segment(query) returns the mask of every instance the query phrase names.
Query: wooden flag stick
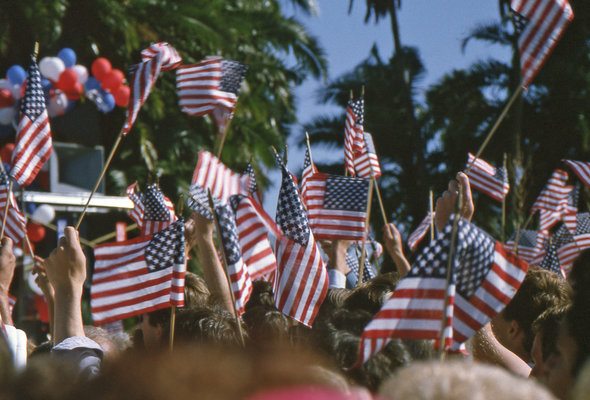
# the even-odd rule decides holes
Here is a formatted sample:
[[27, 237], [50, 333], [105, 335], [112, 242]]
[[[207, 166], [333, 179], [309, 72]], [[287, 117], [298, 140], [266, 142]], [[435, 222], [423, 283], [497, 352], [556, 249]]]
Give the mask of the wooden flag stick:
[[220, 243], [220, 248], [222, 255], [221, 259], [223, 264], [224, 273], [226, 278], [231, 299], [233, 311], [235, 319], [238, 329], [241, 343], [244, 348], [245, 346], [245, 342], [239, 315], [237, 311], [235, 301], [235, 297], [232, 288], [230, 277], [229, 277], [227, 261], [225, 250], [221, 237], [221, 231], [213, 199], [210, 191], [208, 188], [208, 198], [214, 221], [218, 235]]
[[522, 92], [524, 88], [523, 86], [519, 86], [515, 91], [504, 108], [499, 116], [488, 134], [479, 148], [472, 162], [467, 165], [465, 173], [469, 172], [475, 160], [479, 158], [487, 146], [493, 136], [496, 132], [500, 125], [507, 115], [508, 112], [516, 100]]
[[387, 218], [386, 212], [384, 206], [380, 190], [376, 180], [372, 174], [371, 181], [373, 182], [379, 205], [384, 225], [387, 226], [389, 222]]
[[222, 152], [223, 150], [227, 135], [232, 119], [229, 119], [224, 129], [223, 129], [219, 144], [218, 143], [217, 158], [221, 159]]
[[[2, 226], [0, 232], [0, 240], [4, 239], [5, 227], [10, 203], [12, 195], [13, 183], [12, 179], [10, 179], [8, 189], [5, 206], [3, 213]], [[26, 236], [26, 231], [25, 234]]]
[[372, 202], [373, 186], [374, 181], [372, 178], [369, 183], [366, 214], [365, 223], [365, 229], [363, 235], [361, 251], [361, 257], [359, 263], [359, 275], [357, 281], [357, 287], [359, 287], [362, 283], [364, 271], [366, 254], [366, 246], [365, 246], [368, 233], [370, 217], [371, 207]]
[[175, 329], [176, 311], [176, 306], [172, 305], [171, 307], [170, 320], [169, 341], [169, 350], [171, 351], [173, 350], [174, 342]]
[[310, 160], [311, 165], [314, 166], [314, 164], [311, 149], [309, 136], [307, 131], [305, 134], [306, 138], [306, 144]]
[[75, 229], [78, 230], [82, 221], [85, 216], [92, 198], [96, 192], [106, 173], [109, 167], [120, 144], [125, 135], [123, 130], [121, 130], [113, 146], [105, 164], [100, 174], [95, 183], [94, 187], [91, 192], [89, 196], [82, 212], [75, 226]]
[[443, 361], [445, 356], [445, 331], [447, 327], [447, 310], [450, 300], [449, 291], [454, 263], [455, 251], [458, 229], [458, 225], [460, 218], [459, 212], [462, 208], [463, 198], [463, 187], [459, 184], [459, 195], [455, 207], [455, 211], [451, 235], [451, 239], [447, 263], [446, 279], [444, 300], [441, 321], [441, 326], [439, 336], [439, 347], [438, 351], [440, 360]]
[[432, 189], [430, 190], [429, 191], [429, 209], [431, 218], [430, 221], [430, 231], [431, 241], [434, 240], [435, 235], [434, 216], [434, 194]]
[[[88, 242], [88, 245], [92, 247], [107, 241], [111, 239], [116, 237], [117, 233], [118, 232], [114, 231], [109, 233], [108, 233], [92, 240]], [[135, 223], [126, 227], [125, 232], [129, 232], [137, 228], [139, 226]]]

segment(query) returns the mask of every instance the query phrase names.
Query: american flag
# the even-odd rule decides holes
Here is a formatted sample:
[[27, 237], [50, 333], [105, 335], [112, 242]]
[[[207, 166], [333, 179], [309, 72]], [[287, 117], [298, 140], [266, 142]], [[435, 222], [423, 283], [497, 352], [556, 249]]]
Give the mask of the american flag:
[[570, 191], [565, 202], [564, 203], [561, 211], [562, 219], [566, 227], [573, 233], [576, 231], [577, 221], [578, 205], [580, 189], [580, 185], [579, 182], [576, 182]]
[[532, 263], [537, 257], [542, 250], [546, 236], [544, 233], [533, 230], [521, 230], [518, 234], [518, 245], [516, 242], [516, 236], [506, 242], [506, 247], [512, 251], [525, 261]]
[[123, 242], [113, 242], [94, 247], [95, 263], [91, 289], [91, 311], [95, 326], [172, 306], [180, 307], [184, 306], [184, 280], [186, 271], [184, 221], [180, 219], [164, 230], [153, 235], [143, 236]]
[[522, 79], [522, 85], [526, 87], [531, 83], [557, 44], [561, 36], [574, 17], [573, 11], [567, 0], [511, 0], [510, 4], [514, 14], [518, 37], [518, 42]]
[[363, 146], [364, 116], [364, 98], [359, 98], [354, 100], [350, 100], [347, 105], [346, 114], [344, 139], [345, 168], [351, 176], [355, 176], [355, 161], [356, 153], [362, 151]]
[[216, 157], [208, 151], [200, 151], [197, 164], [193, 174], [192, 181], [187, 202], [189, 208], [211, 221], [213, 217], [209, 205], [207, 190], [210, 190], [215, 203], [225, 204], [230, 196], [238, 194], [249, 195], [250, 185], [250, 177], [246, 174], [238, 174], [227, 167]]
[[382, 175], [378, 157], [377, 156], [372, 137], [370, 133], [365, 132], [363, 136], [364, 137], [362, 149], [356, 155], [354, 161], [356, 176], [363, 178], [373, 178], [377, 179]]
[[426, 216], [414, 231], [409, 235], [407, 243], [411, 250], [413, 251], [417, 248], [419, 244], [424, 238], [428, 233], [431, 227], [432, 221], [434, 217], [434, 213], [428, 212]]
[[308, 188], [309, 180], [312, 176], [318, 172], [318, 171], [311, 159], [310, 149], [308, 147], [306, 150], [304, 161], [302, 174], [301, 179], [301, 197], [306, 208], [309, 208], [308, 201], [309, 203], [308, 194]]
[[568, 174], [566, 171], [560, 169], [556, 169], [552, 174], [546, 185], [537, 198], [532, 207], [532, 211], [542, 210], [553, 211], [553, 212], [558, 211], [567, 200], [568, 195], [571, 190], [571, 187], [566, 185]]
[[131, 67], [130, 88], [130, 93], [129, 104], [127, 109], [125, 123], [122, 132], [125, 136], [131, 130], [141, 108], [149, 96], [155, 83], [157, 80], [161, 71], [167, 71], [175, 69], [181, 64], [182, 60], [177, 51], [170, 45], [164, 42], [161, 42], [153, 44], [141, 52], [142, 62]]
[[143, 223], [144, 209], [142, 197], [142, 194], [137, 192], [138, 183], [134, 181], [134, 183], [128, 186], [126, 192], [128, 197], [132, 202], [134, 206], [133, 209], [128, 212], [129, 217], [134, 220], [138, 227], [142, 228], [141, 227]]
[[[346, 263], [349, 268], [354, 275], [358, 278], [360, 270], [360, 260], [361, 248], [358, 243], [354, 243], [347, 249], [346, 259]], [[362, 282], [367, 282], [376, 277], [376, 272], [374, 267], [369, 260], [368, 254], [364, 261], [365, 266], [363, 270], [363, 278]]]
[[339, 240], [353, 240], [362, 239], [364, 235], [369, 183], [367, 179], [362, 178], [338, 176], [321, 173], [317, 173], [308, 179], [306, 187], [307, 209], [310, 227], [318, 239]]
[[328, 286], [328, 276], [320, 252], [310, 228], [296, 185], [292, 180], [291, 175], [277, 154], [277, 161], [282, 171], [282, 182], [279, 194], [276, 218], [278, 224], [283, 234], [277, 241], [277, 267], [275, 281], [275, 304], [284, 314], [307, 326], [311, 326], [327, 294]]
[[580, 180], [586, 187], [590, 187], [590, 162], [577, 161], [571, 160], [562, 160], [566, 165], [570, 167]]
[[510, 188], [508, 181], [507, 171], [502, 167], [495, 167], [487, 162], [479, 158], [477, 160], [470, 152], [468, 155], [468, 162], [467, 164], [471, 166], [467, 174], [469, 177], [471, 186], [475, 189], [480, 191], [495, 200], [501, 202], [504, 200]]
[[163, 194], [157, 184], [149, 184], [142, 198], [144, 213], [141, 228], [142, 235], [149, 235], [161, 231], [177, 220], [173, 203], [165, 196]]
[[12, 156], [12, 168], [9, 176], [16, 181], [22, 188], [31, 184], [52, 153], [52, 140], [48, 115], [45, 104], [45, 98], [41, 82], [41, 75], [35, 57], [32, 55], [28, 75], [25, 94], [20, 109], [21, 113], [15, 141], [15, 146]]
[[[392, 337], [404, 339], [439, 339], [441, 328], [445, 325], [445, 348], [456, 349], [505, 307], [514, 295], [525, 277], [528, 265], [507, 251], [503, 246], [477, 227], [464, 220], [458, 221], [457, 246], [452, 266], [450, 283], [447, 287], [446, 278], [453, 223], [452, 218], [442, 232], [419, 255], [407, 276], [400, 281], [391, 297], [365, 329], [361, 337], [359, 364], [365, 362], [388, 343]], [[447, 293], [448, 299], [446, 310], [444, 299]]]
[[561, 265], [570, 265], [580, 254], [583, 251], [590, 248], [590, 213], [578, 213], [576, 229], [573, 235], [565, 225], [560, 226], [553, 235], [552, 244], [557, 248], [557, 252]]
[[238, 234], [236, 224], [236, 218], [229, 204], [217, 205], [215, 209], [219, 225], [221, 241], [223, 246], [223, 252], [227, 267], [227, 271], [230, 281], [235, 305], [235, 309], [238, 316], [242, 315], [245, 310], [245, 306], [249, 299], [252, 292], [252, 281], [248, 271], [248, 268], [243, 259], [238, 240]]
[[182, 111], [193, 116], [202, 116], [214, 112], [214, 119], [222, 131], [234, 112], [238, 98], [238, 93], [247, 69], [245, 65], [235, 61], [224, 60], [220, 57], [209, 57], [199, 63], [180, 67], [177, 72], [177, 90]]
[[276, 270], [276, 258], [269, 240], [269, 235], [275, 239], [281, 235], [280, 231], [277, 225], [261, 206], [260, 204], [254, 201], [249, 197], [238, 195], [230, 197], [230, 202], [236, 215], [235, 216], [239, 243], [244, 261], [248, 267], [249, 274], [252, 280], [258, 279]]
[[16, 200], [11, 190], [9, 194], [8, 180], [7, 176], [0, 172], [0, 212], [4, 212], [6, 205], [7, 199], [9, 199], [8, 208], [8, 212], [4, 229], [6, 235], [12, 240], [15, 245], [21, 242], [21, 240], [26, 236], [26, 220], [24, 216], [20, 211]]
[[249, 185], [248, 190], [250, 197], [251, 197], [259, 203], [261, 202], [260, 197], [258, 193], [258, 189], [256, 177], [254, 169], [251, 163], [248, 163], [247, 166], [246, 170], [243, 175], [247, 175], [249, 178]]

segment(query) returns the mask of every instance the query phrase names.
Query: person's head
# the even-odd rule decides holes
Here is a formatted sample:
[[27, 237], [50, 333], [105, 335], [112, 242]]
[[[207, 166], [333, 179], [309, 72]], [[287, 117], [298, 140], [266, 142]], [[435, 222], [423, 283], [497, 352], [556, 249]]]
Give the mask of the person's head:
[[553, 307], [542, 313], [533, 324], [533, 331], [535, 335], [531, 352], [531, 358], [534, 365], [530, 375], [535, 378], [541, 383], [545, 383], [547, 376], [547, 363], [549, 356], [556, 351], [556, 343], [560, 325], [566, 314], [568, 307]]
[[575, 339], [572, 335], [569, 329], [570, 324], [568, 322], [571, 318], [571, 310], [567, 312], [565, 319], [560, 324], [556, 342], [555, 351], [550, 354], [545, 363], [545, 376], [544, 383], [551, 392], [557, 397], [561, 399], [567, 399], [576, 379], [578, 355], [579, 349]]
[[252, 343], [263, 346], [277, 343], [286, 343], [289, 339], [289, 334], [290, 322], [287, 317], [280, 312], [276, 307], [272, 306], [259, 305], [259, 306], [249, 308], [243, 315], [243, 321], [247, 328], [248, 335]]
[[554, 273], [531, 266], [518, 291], [502, 312], [491, 321], [494, 334], [501, 344], [526, 362], [530, 362], [530, 356], [534, 338], [532, 326], [534, 321], [546, 310], [550, 308], [567, 306], [571, 300], [571, 288], [565, 280]]
[[394, 291], [398, 281], [399, 281], [399, 275], [395, 273], [388, 273], [380, 275], [368, 282], [356, 288], [349, 294], [344, 302], [344, 308], [351, 310], [360, 309], [365, 310], [373, 314], [377, 313], [380, 309], [388, 296]]
[[[212, 344], [222, 346], [236, 347], [241, 346], [241, 341], [238, 326], [235, 319], [229, 312], [216, 308], [196, 308], [194, 309], [186, 309], [178, 311], [176, 317], [174, 342], [180, 344]], [[160, 346], [165, 346], [169, 340], [169, 322], [166, 322], [163, 328], [162, 336]], [[244, 336], [247, 337], [245, 329], [243, 329]]]
[[246, 311], [254, 307], [261, 306], [267, 306], [271, 307], [274, 306], [274, 295], [273, 291], [272, 286], [269, 282], [261, 280], [256, 281], [252, 282], [252, 292], [248, 301], [245, 306]]
[[379, 391], [381, 398], [396, 400], [403, 399], [426, 400], [469, 400], [473, 399], [482, 400], [549, 400], [554, 399], [546, 390], [532, 380], [528, 380], [517, 377], [502, 369], [494, 366], [463, 361], [450, 361], [442, 363], [438, 360], [429, 362], [416, 362], [405, 368], [401, 369], [391, 378], [382, 385]]
[[191, 272], [187, 272], [185, 278], [184, 296], [185, 306], [184, 308], [197, 308], [206, 307], [209, 303], [211, 294], [203, 278]]

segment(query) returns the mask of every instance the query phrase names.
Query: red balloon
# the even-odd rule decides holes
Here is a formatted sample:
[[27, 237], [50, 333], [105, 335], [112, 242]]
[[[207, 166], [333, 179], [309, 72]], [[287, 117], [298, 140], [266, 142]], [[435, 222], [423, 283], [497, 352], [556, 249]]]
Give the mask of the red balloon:
[[113, 69], [104, 76], [101, 82], [102, 89], [109, 91], [114, 94], [117, 89], [123, 84], [125, 77], [122, 71], [118, 69]]
[[130, 93], [130, 89], [129, 87], [125, 85], [121, 85], [114, 93], [115, 102], [117, 106], [122, 107], [127, 107], [129, 102]]
[[110, 72], [112, 68], [111, 64], [109, 60], [103, 57], [99, 57], [92, 63], [91, 68], [92, 74], [97, 80], [101, 81], [106, 74]]
[[3, 88], [5, 89], [0, 89], [0, 108], [11, 107], [14, 103], [14, 99], [10, 90]]
[[73, 69], [67, 69], [62, 72], [56, 85], [57, 88], [65, 92], [73, 91], [75, 88], [77, 82], [78, 84], [78, 76]]
[[45, 227], [41, 225], [31, 222], [27, 224], [27, 235], [29, 238], [31, 242], [35, 243], [39, 242], [44, 239], [46, 232]]
[[79, 100], [84, 89], [82, 84], [80, 82], [76, 82], [76, 83], [72, 89], [65, 92], [66, 95], [69, 100]]
[[0, 158], [3, 162], [7, 163], [11, 163], [12, 158], [12, 154], [14, 150], [15, 146], [14, 143], [6, 143], [0, 150]]

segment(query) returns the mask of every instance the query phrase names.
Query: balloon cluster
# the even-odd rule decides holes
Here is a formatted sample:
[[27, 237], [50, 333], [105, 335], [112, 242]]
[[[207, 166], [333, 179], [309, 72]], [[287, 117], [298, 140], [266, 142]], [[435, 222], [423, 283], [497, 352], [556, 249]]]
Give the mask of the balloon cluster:
[[37, 243], [43, 240], [46, 234], [46, 230], [44, 226], [52, 222], [55, 217], [55, 211], [53, 207], [47, 204], [43, 204], [36, 208], [32, 214], [31, 219], [27, 224], [27, 235], [32, 243]]
[[[129, 87], [124, 84], [125, 76], [121, 70], [112, 68], [110, 61], [103, 57], [97, 58], [91, 65], [92, 77], [84, 65], [76, 64], [76, 54], [71, 48], [63, 48], [58, 53], [57, 57], [45, 57], [40, 60], [39, 67], [42, 77], [42, 84], [45, 95], [48, 113], [50, 117], [62, 115], [74, 107], [75, 103], [84, 95], [96, 104], [100, 112], [107, 113], [113, 110], [115, 106], [126, 107], [128, 103], [130, 92]], [[6, 73], [6, 79], [0, 79], [0, 124], [7, 125], [13, 122], [17, 113], [18, 102], [24, 94], [27, 74], [24, 68], [19, 65], [12, 65]]]

